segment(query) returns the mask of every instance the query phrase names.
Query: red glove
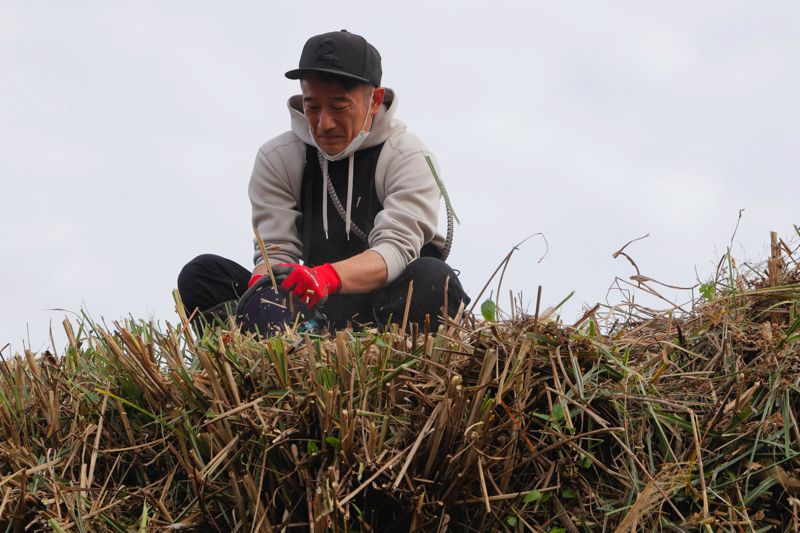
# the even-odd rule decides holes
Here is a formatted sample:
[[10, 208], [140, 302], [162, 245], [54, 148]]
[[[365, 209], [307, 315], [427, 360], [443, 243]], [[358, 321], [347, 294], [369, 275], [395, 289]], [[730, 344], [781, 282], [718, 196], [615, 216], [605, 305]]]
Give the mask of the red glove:
[[[296, 265], [286, 264], [281, 265], [276, 265], [271, 267], [272, 273], [277, 283], [281, 283], [288, 275]], [[250, 279], [248, 285], [248, 289], [255, 285], [259, 280], [266, 276], [263, 274], [253, 274]]]
[[292, 264], [283, 264], [278, 266], [293, 268], [281, 285], [281, 288], [291, 293], [310, 308], [325, 300], [331, 294], [337, 293], [341, 288], [341, 279], [331, 264], [327, 263], [322, 265], [311, 268], [302, 265]]

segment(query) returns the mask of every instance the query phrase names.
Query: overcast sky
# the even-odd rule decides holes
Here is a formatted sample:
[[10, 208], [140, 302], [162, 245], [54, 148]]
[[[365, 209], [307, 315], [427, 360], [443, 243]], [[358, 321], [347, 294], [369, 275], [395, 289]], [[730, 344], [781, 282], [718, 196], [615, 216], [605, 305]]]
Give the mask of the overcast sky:
[[605, 299], [615, 277], [628, 278], [633, 268], [611, 254], [626, 242], [649, 232], [650, 237], [628, 248], [645, 275], [680, 286], [707, 280], [731, 238], [740, 209], [745, 209], [733, 250], [742, 260], [764, 258], [771, 229], [790, 239], [799, 222], [800, 4], [795, 1], [554, 2], [549, 0], [418, 2], [106, 2], [1, 1], [0, 6], [0, 347], [5, 357], [30, 342], [34, 351], [46, 348], [51, 321], [59, 339], [64, 309], [111, 322], [129, 316], [175, 322], [171, 292], [182, 264], [201, 252], [219, 253], [251, 267], [251, 227], [247, 185], [258, 146], [290, 127], [285, 100], [299, 88], [282, 73], [296, 66], [303, 43], [311, 35], [343, 28], [364, 35], [383, 55], [384, 84], [399, 96], [398, 117], [436, 153], [459, 218], [451, 260], [469, 293], [475, 295], [511, 246], [532, 233], [543, 232], [550, 249], [542, 263], [543, 241], [533, 238], [521, 248], [506, 274], [503, 291], [522, 292], [526, 301], [543, 285], [543, 305], [553, 305], [575, 289], [576, 295], [564, 309], [564, 320], [577, 319], [583, 307]]

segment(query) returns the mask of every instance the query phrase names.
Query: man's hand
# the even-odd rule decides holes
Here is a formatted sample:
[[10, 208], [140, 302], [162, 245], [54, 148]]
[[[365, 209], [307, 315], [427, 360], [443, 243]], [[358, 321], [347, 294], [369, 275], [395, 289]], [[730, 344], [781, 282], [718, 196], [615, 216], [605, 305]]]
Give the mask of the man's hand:
[[[278, 285], [282, 283], [290, 273], [295, 265], [282, 264], [273, 266], [271, 268], [273, 275]], [[258, 266], [256, 271], [261, 270], [266, 270], [267, 274], [253, 273], [248, 284], [248, 290], [262, 278], [269, 275], [269, 270], [263, 269], [259, 269]]]
[[329, 295], [337, 293], [341, 288], [341, 280], [339, 275], [330, 263], [311, 268], [297, 264], [280, 264], [276, 268], [288, 267], [292, 269], [281, 284], [281, 288], [291, 293], [310, 308], [327, 299]]

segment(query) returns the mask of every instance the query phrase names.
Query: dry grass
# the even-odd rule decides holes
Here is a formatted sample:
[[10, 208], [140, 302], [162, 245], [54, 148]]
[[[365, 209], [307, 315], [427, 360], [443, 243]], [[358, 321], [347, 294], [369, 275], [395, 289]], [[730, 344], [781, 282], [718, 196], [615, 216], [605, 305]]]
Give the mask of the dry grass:
[[800, 400], [800, 272], [786, 252], [781, 263], [769, 266], [769, 275], [738, 276], [732, 268], [704, 290], [706, 297], [686, 312], [655, 313], [632, 305], [590, 313], [574, 328], [548, 318], [521, 315], [495, 322], [458, 317], [447, 321], [437, 335], [400, 331], [343, 331], [330, 338], [291, 332], [261, 341], [224, 328], [209, 329], [196, 339], [185, 321], [162, 332], [145, 323], [126, 322], [104, 329], [87, 318], [75, 326], [65, 323], [70, 341], [64, 354], [5, 356], [0, 365], [0, 531], [185, 531], [382, 530], [687, 531], [785, 531], [798, 527], [800, 431], [796, 425]]

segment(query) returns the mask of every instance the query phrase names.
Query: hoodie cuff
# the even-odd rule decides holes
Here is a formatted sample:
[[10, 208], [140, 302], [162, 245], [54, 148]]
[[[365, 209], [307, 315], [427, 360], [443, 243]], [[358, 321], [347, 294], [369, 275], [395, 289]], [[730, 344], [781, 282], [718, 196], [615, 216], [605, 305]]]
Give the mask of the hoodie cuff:
[[386, 284], [388, 284], [395, 280], [405, 269], [408, 263], [402, 253], [395, 247], [389, 244], [384, 243], [368, 249], [377, 253], [383, 258], [387, 268], [387, 277]]

